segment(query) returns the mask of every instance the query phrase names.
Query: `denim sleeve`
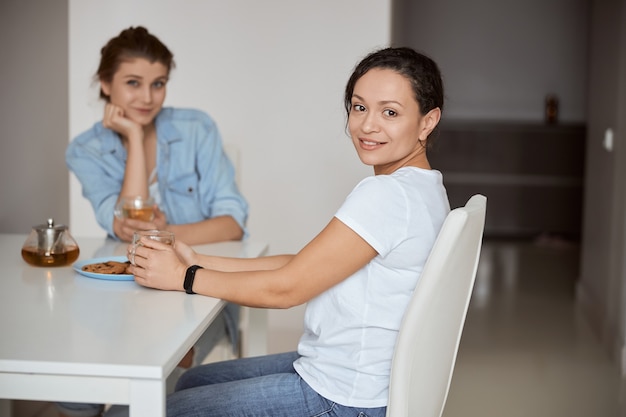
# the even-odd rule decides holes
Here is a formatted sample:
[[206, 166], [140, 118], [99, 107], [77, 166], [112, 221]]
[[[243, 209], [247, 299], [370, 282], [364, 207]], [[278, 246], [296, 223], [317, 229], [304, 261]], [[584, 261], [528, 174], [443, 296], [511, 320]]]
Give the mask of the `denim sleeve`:
[[93, 208], [98, 224], [112, 237], [117, 239], [113, 231], [113, 219], [114, 207], [121, 188], [124, 169], [124, 162], [119, 160], [112, 154], [105, 155], [100, 152], [97, 146], [90, 142], [77, 139], [69, 144], [66, 150], [66, 163], [69, 170], [75, 174], [82, 187], [82, 195], [89, 201]]
[[248, 213], [248, 204], [238, 189], [235, 178], [235, 172], [233, 164], [224, 152], [221, 136], [216, 125], [208, 118], [203, 125], [202, 133], [203, 137], [198, 138], [198, 150], [196, 154], [196, 169], [199, 174], [199, 190], [202, 208], [208, 218], [227, 215], [232, 216], [244, 231], [244, 239], [248, 235], [246, 224]]

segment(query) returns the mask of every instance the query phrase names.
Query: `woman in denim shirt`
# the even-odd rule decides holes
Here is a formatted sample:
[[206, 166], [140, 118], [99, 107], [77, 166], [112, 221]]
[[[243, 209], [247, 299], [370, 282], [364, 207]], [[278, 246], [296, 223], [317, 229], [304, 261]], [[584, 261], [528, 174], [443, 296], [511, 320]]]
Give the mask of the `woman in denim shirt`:
[[[146, 229], [168, 230], [174, 232], [177, 240], [190, 245], [245, 238], [248, 205], [236, 186], [234, 167], [224, 152], [219, 132], [213, 120], [204, 112], [191, 109], [163, 108], [170, 71], [174, 66], [173, 55], [161, 41], [142, 27], [130, 27], [111, 39], [101, 50], [101, 61], [96, 75], [101, 87], [100, 96], [106, 103], [102, 120], [74, 139], [66, 150], [66, 164], [81, 182], [83, 195], [90, 201], [99, 224], [114, 239], [130, 241], [135, 230]], [[194, 364], [200, 362], [227, 331], [235, 347], [238, 341], [237, 327], [239, 307], [229, 303], [221, 315], [209, 328], [195, 346]], [[155, 201], [155, 218], [150, 221], [115, 217], [114, 207], [122, 196], [152, 197]], [[58, 406], [65, 415], [89, 416], [100, 415], [102, 405], [62, 403]], [[192, 354], [180, 366], [190, 367]]]
[[[245, 200], [237, 189], [233, 165], [224, 153], [217, 126], [209, 116], [201, 111], [189, 109], [161, 108], [154, 121], [156, 132], [156, 177], [158, 185], [157, 202], [157, 218], [152, 222], [129, 219], [120, 219], [114, 216], [114, 208], [121, 193], [123, 183], [128, 172], [127, 163], [129, 153], [115, 131], [106, 128], [99, 122], [71, 142], [66, 153], [66, 159], [69, 169], [74, 172], [81, 183], [84, 195], [92, 204], [99, 224], [114, 238], [130, 241], [134, 230], [141, 229], [165, 229], [174, 232], [177, 238], [188, 244], [207, 243], [217, 241], [242, 239], [244, 232], [248, 208]], [[168, 220], [160, 226], [159, 219]], [[119, 236], [115, 229], [122, 230]]]
[[[156, 229], [173, 231], [178, 239], [190, 245], [218, 241], [243, 239], [245, 233], [248, 205], [236, 187], [234, 169], [222, 148], [221, 139], [216, 125], [208, 115], [198, 110], [163, 108], [169, 73], [174, 64], [172, 54], [159, 40], [142, 27], [126, 29], [105, 45], [97, 75], [101, 85], [100, 95], [106, 102], [103, 119], [70, 143], [66, 153], [67, 165], [80, 181], [84, 195], [92, 204], [99, 224], [111, 237], [130, 242], [135, 229]], [[114, 207], [121, 196], [154, 197], [157, 205], [155, 220], [149, 222], [133, 219], [122, 219], [114, 216]]]

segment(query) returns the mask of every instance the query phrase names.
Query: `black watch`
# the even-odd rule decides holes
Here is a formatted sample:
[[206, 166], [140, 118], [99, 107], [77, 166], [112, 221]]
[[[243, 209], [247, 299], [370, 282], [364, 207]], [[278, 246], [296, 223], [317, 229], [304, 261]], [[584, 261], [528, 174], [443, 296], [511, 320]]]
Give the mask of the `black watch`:
[[202, 269], [202, 267], [198, 265], [193, 265], [189, 267], [188, 266], [185, 276], [183, 287], [186, 293], [189, 294], [195, 294], [195, 293], [192, 289], [195, 277], [196, 272], [198, 269]]

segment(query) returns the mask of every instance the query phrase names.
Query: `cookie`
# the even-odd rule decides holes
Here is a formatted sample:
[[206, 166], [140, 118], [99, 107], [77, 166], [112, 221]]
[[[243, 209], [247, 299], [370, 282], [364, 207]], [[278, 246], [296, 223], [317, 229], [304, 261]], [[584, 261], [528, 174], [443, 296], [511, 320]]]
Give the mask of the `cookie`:
[[115, 275], [124, 274], [128, 274], [127, 269], [130, 265], [129, 261], [126, 262], [108, 261], [99, 263], [89, 264], [82, 267], [82, 270], [87, 272], [103, 274], [117, 274]]

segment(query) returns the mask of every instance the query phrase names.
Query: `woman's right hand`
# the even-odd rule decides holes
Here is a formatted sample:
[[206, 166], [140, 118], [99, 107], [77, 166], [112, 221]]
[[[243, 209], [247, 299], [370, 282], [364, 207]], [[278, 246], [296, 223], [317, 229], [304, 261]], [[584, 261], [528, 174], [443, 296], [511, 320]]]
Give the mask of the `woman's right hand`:
[[143, 139], [143, 131], [142, 126], [129, 118], [126, 117], [122, 108], [111, 103], [107, 103], [104, 110], [104, 114], [102, 122], [104, 127], [113, 130], [122, 136], [130, 140], [133, 138], [139, 138]]
[[[135, 282], [141, 285], [148, 287], [165, 290], [173, 290], [184, 291], [183, 287], [185, 275], [187, 267], [181, 259], [177, 250], [169, 245], [143, 237], [140, 244], [133, 249], [130, 245], [128, 249], [129, 253], [134, 252], [134, 264], [130, 266], [130, 271], [134, 276]], [[175, 247], [179, 245], [179, 242], [175, 242]]]

